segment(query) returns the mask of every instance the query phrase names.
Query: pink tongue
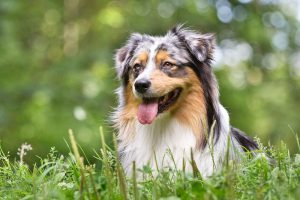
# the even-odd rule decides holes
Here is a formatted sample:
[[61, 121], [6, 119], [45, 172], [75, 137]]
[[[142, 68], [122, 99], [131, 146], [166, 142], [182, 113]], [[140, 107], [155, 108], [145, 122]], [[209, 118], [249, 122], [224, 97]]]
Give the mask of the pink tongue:
[[137, 112], [138, 119], [141, 124], [151, 124], [155, 118], [157, 114], [158, 110], [158, 102], [144, 103], [144, 102], [139, 106], [138, 110], [138, 114]]

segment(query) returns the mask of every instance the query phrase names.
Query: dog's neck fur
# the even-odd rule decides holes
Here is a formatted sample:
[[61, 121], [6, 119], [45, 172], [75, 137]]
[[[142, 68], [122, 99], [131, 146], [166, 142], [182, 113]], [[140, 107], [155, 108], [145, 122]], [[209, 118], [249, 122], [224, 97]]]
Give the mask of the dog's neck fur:
[[[185, 172], [192, 172], [192, 168], [190, 164], [191, 158], [191, 151], [193, 151], [195, 161], [199, 169], [203, 176], [211, 175], [215, 169], [219, 168], [222, 164], [227, 145], [230, 130], [228, 113], [219, 103], [219, 108], [222, 121], [220, 137], [215, 145], [211, 140], [211, 146], [214, 146], [214, 161], [213, 161], [209, 144], [203, 149], [199, 148], [198, 144], [199, 138], [203, 136], [206, 127], [202, 126], [201, 117], [204, 114], [199, 113], [199, 106], [189, 110], [188, 107], [182, 107], [174, 113], [167, 112], [159, 115], [155, 121], [149, 125], [143, 125], [139, 123], [135, 116], [129, 117], [126, 113], [126, 106], [122, 108], [119, 116], [123, 116], [124, 117], [115, 117], [119, 120], [117, 123], [119, 132], [118, 134], [120, 158], [127, 175], [130, 174], [132, 169], [132, 162], [135, 161], [137, 168], [141, 168], [145, 165], [149, 165], [154, 170], [166, 167], [174, 167], [181, 170], [185, 161], [186, 164]], [[182, 105], [192, 105], [188, 102], [194, 102], [190, 99], [186, 99], [187, 102]]]
[[165, 166], [174, 166], [170, 159], [170, 155], [167, 155], [168, 148], [172, 153], [177, 167], [180, 167], [184, 157], [187, 160], [190, 150], [196, 148], [196, 139], [191, 128], [184, 125], [176, 119], [171, 117], [169, 113], [160, 115], [151, 125], [142, 125], [136, 120], [131, 121], [131, 128], [120, 129], [120, 132], [133, 136], [129, 140], [125, 141], [120, 138], [119, 148], [120, 152], [124, 152], [124, 154], [121, 153], [121, 160], [127, 174], [131, 172], [131, 165], [133, 161], [136, 161], [137, 167], [140, 168], [145, 165], [149, 165], [155, 169], [157, 167], [160, 169]]
[[190, 78], [194, 84], [189, 85], [185, 92], [188, 94], [182, 94], [183, 98], [178, 100], [180, 100], [180, 105], [178, 105], [178, 108], [171, 112], [172, 117], [176, 118], [180, 124], [187, 127], [191, 130], [195, 137], [196, 142], [196, 146], [200, 148], [203, 147], [206, 138], [208, 134], [208, 129], [206, 113], [207, 113], [206, 108], [206, 101], [204, 96], [204, 92], [200, 82], [194, 73], [190, 73]]

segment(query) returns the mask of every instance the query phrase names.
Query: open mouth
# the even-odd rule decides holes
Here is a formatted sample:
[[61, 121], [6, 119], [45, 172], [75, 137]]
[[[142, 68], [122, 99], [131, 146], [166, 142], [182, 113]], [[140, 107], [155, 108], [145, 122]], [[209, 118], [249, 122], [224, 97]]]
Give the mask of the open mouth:
[[175, 103], [179, 96], [181, 92], [181, 89], [179, 88], [176, 89], [163, 96], [158, 98], [158, 114], [161, 113], [166, 110], [173, 104]]
[[138, 114], [137, 112], [138, 119], [141, 124], [151, 124], [157, 115], [169, 109], [171, 105], [173, 105], [179, 97], [182, 90], [181, 88], [178, 88], [161, 97], [147, 98], [143, 98], [143, 102], [141, 104], [138, 109]]

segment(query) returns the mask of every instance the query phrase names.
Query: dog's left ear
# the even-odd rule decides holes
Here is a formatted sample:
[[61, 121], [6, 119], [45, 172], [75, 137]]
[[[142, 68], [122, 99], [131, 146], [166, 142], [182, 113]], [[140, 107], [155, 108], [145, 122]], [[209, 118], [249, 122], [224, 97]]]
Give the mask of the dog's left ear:
[[213, 59], [213, 55], [215, 46], [215, 39], [214, 34], [201, 34], [197, 32], [183, 28], [182, 25], [180, 25], [175, 27], [170, 31], [178, 37], [180, 41], [184, 43], [184, 44], [193, 55], [201, 62], [205, 61], [209, 59]]
[[116, 69], [118, 78], [121, 79], [124, 73], [125, 69], [124, 70], [125, 66], [125, 63], [124, 63], [127, 56], [129, 52], [129, 46], [127, 45], [123, 47], [119, 49], [118, 49], [115, 55]]
[[132, 56], [132, 53], [140, 42], [141, 42], [142, 38], [142, 35], [138, 33], [133, 33], [128, 40], [126, 44], [126, 45], [119, 49], [117, 51], [115, 55], [115, 62], [117, 74], [119, 79], [123, 79], [128, 72], [128, 63], [130, 60]]

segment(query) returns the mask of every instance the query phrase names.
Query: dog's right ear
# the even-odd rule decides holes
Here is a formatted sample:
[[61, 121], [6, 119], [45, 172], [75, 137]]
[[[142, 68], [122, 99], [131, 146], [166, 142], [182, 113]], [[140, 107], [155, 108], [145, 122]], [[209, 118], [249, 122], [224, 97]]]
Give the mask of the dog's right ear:
[[171, 31], [171, 33], [175, 34], [184, 45], [186, 46], [190, 53], [194, 55], [198, 61], [202, 62], [213, 59], [213, 55], [215, 46], [215, 38], [213, 34], [202, 34], [198, 32], [183, 28], [183, 25], [176, 25]]
[[128, 74], [129, 68], [129, 63], [134, 53], [134, 52], [138, 45], [142, 40], [142, 35], [138, 33], [132, 33], [130, 37], [126, 44], [126, 45], [119, 49], [117, 51], [115, 55], [115, 66], [117, 73], [117, 75], [119, 79], [123, 79]]

